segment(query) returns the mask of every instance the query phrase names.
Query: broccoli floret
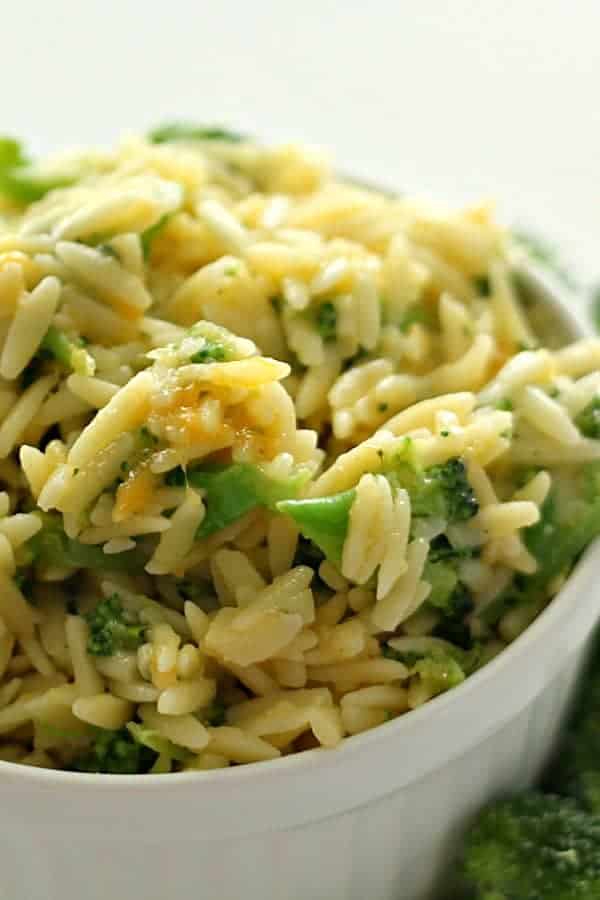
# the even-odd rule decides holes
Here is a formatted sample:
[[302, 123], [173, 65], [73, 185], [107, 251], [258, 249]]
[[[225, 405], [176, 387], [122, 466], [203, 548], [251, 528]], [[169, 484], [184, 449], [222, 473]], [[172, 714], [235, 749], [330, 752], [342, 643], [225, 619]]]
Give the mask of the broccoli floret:
[[77, 771], [110, 774], [139, 774], [148, 772], [156, 760], [157, 753], [139, 743], [125, 727], [117, 731], [99, 730], [92, 745], [81, 756], [76, 758], [71, 764], [71, 768]]
[[458, 585], [458, 577], [455, 566], [450, 562], [444, 561], [434, 562], [428, 561], [423, 572], [423, 579], [431, 585], [431, 591], [427, 599], [429, 604], [445, 611], [451, 603], [451, 599]]
[[567, 574], [584, 550], [600, 533], [600, 467], [596, 464], [590, 464], [582, 469], [577, 476], [569, 475], [564, 481], [557, 472], [554, 476], [554, 487], [542, 506], [540, 519], [536, 524], [524, 530], [525, 544], [538, 563], [537, 571], [531, 575], [517, 575], [507, 589], [477, 614], [486, 625], [494, 625], [508, 609], [528, 605], [538, 607], [544, 601], [550, 584], [557, 576]]
[[597, 464], [591, 464], [582, 470], [576, 482], [568, 478], [564, 485], [557, 474], [554, 479], [554, 488], [542, 507], [540, 520], [525, 531], [525, 543], [538, 562], [538, 571], [526, 581], [527, 589], [535, 592], [547, 586], [548, 582], [558, 574], [567, 572], [586, 547], [600, 532], [600, 469]]
[[318, 307], [316, 315], [316, 321], [317, 329], [323, 340], [327, 342], [335, 340], [336, 336], [337, 320], [337, 313], [336, 308], [332, 302], [326, 301]]
[[451, 522], [468, 520], [478, 512], [479, 506], [473, 490], [468, 481], [466, 469], [463, 461], [459, 459], [452, 459], [442, 465], [434, 466], [426, 470], [426, 479], [431, 483], [437, 484], [444, 497], [447, 510], [447, 519]]
[[437, 517], [453, 522], [468, 520], [478, 512], [479, 505], [468, 479], [464, 462], [458, 458], [451, 459], [444, 463], [421, 470], [404, 452], [394, 466], [391, 472], [387, 473], [391, 481], [400, 487], [404, 487], [410, 495], [412, 514], [417, 517]]
[[464, 619], [475, 607], [468, 588], [459, 580], [455, 563], [450, 560], [433, 562], [428, 558], [423, 575], [424, 580], [430, 584], [432, 588], [431, 592], [427, 598], [427, 604], [434, 607], [442, 618], [434, 629], [434, 636], [442, 638], [466, 650], [471, 649], [473, 641], [470, 629]]
[[205, 724], [214, 727], [223, 726], [226, 722], [226, 707], [222, 702], [215, 700], [209, 708], [204, 713], [202, 717]]
[[[463, 521], [475, 515], [478, 510], [478, 504], [473, 491], [467, 479], [465, 466], [461, 459], [452, 459], [444, 464], [422, 469], [412, 460], [410, 444], [393, 460], [391, 466], [383, 472], [393, 487], [406, 489], [410, 496], [412, 514], [416, 517], [436, 517], [450, 522]], [[347, 534], [350, 510], [356, 495], [356, 490], [352, 488], [334, 495], [303, 500], [291, 500], [278, 503], [276, 509], [294, 518], [304, 536], [312, 541], [334, 562], [340, 562], [344, 542]]]
[[581, 684], [573, 718], [561, 745], [554, 765], [549, 775], [548, 785], [551, 790], [570, 796], [589, 812], [600, 815], [600, 644], [597, 640], [591, 666]]
[[430, 656], [424, 657], [415, 662], [410, 671], [411, 676], [418, 676], [429, 697], [435, 696], [457, 686], [465, 680], [466, 675], [458, 661], [453, 656], [437, 653]]
[[595, 710], [593, 714], [588, 716], [566, 736], [550, 783], [553, 789], [574, 799], [586, 810], [600, 816], [600, 717]]
[[488, 297], [491, 293], [491, 287], [489, 278], [486, 274], [481, 276], [478, 276], [473, 279], [473, 284], [477, 293], [482, 296]]
[[581, 432], [585, 437], [596, 439], [600, 439], [600, 396], [596, 396], [576, 417], [574, 421]]
[[594, 900], [600, 896], [600, 818], [581, 813], [569, 800], [534, 792], [527, 793], [492, 805], [482, 813], [468, 834], [462, 866], [462, 872], [474, 900]]
[[90, 654], [98, 656], [111, 656], [120, 651], [135, 650], [143, 642], [145, 631], [145, 626], [140, 624], [123, 606], [118, 595], [114, 594], [110, 597], [99, 602], [93, 611], [86, 616], [90, 631], [87, 648]]
[[189, 360], [193, 363], [200, 363], [204, 364], [212, 362], [222, 362], [228, 360], [228, 351], [224, 344], [219, 342], [213, 341], [206, 339], [204, 347], [196, 352]]

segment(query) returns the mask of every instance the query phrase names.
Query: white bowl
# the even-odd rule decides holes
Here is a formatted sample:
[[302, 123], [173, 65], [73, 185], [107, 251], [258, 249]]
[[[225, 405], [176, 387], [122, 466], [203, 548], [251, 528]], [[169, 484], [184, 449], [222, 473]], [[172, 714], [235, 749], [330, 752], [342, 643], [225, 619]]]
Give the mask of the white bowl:
[[[598, 616], [595, 593], [600, 567], [600, 553], [588, 551], [556, 599], [508, 649], [459, 687], [404, 716], [365, 734], [347, 739], [340, 750], [312, 751], [271, 762], [218, 771], [159, 776], [101, 776], [49, 771], [0, 762], [0, 899], [7, 900], [345, 900], [425, 900], [440, 881], [465, 823], [473, 812], [500, 792], [531, 784], [547, 759], [564, 718], [589, 637]], [[553, 309], [552, 323], [573, 337], [585, 333], [545, 275], [530, 271], [524, 277]]]

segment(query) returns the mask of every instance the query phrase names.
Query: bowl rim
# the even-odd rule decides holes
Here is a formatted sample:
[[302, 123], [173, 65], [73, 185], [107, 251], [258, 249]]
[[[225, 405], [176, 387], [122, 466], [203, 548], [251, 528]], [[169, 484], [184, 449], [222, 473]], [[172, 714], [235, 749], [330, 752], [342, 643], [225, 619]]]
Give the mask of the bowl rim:
[[[86, 792], [94, 790], [139, 792], [168, 790], [178, 786], [224, 782], [234, 790], [236, 783], [273, 778], [276, 774], [303, 772], [309, 769], [329, 767], [367, 749], [372, 745], [419, 727], [421, 722], [448, 708], [459, 705], [463, 699], [475, 691], [484, 690], [487, 683], [524, 656], [569, 614], [569, 605], [562, 598], [571, 589], [576, 574], [589, 566], [600, 562], [600, 538], [588, 548], [567, 579], [565, 584], [536, 618], [518, 637], [482, 668], [468, 677], [458, 686], [431, 699], [421, 706], [378, 726], [356, 735], [348, 736], [335, 749], [317, 748], [266, 761], [243, 764], [232, 768], [209, 770], [192, 770], [167, 774], [119, 775], [74, 772], [31, 766], [0, 760], [0, 777], [9, 776], [14, 782], [49, 787], [71, 787]], [[547, 268], [529, 261], [515, 260], [514, 269], [558, 316], [561, 323], [575, 341], [591, 335], [591, 327], [578, 309], [576, 297]]]

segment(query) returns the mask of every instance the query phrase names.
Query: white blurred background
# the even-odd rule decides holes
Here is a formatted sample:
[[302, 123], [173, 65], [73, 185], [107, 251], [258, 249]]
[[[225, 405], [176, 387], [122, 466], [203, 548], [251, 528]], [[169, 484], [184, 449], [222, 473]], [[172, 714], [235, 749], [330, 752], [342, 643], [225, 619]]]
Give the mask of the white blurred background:
[[299, 0], [231, 0], [219, 3], [196, 0], [55, 0], [2, 3], [1, 131], [24, 137], [36, 151], [90, 141], [106, 143], [123, 130], [137, 130], [178, 117], [226, 124], [266, 138], [306, 140], [333, 148], [343, 169], [455, 203], [484, 196], [497, 198], [504, 218], [527, 224], [564, 243], [566, 254], [589, 280], [600, 274], [600, 0]]

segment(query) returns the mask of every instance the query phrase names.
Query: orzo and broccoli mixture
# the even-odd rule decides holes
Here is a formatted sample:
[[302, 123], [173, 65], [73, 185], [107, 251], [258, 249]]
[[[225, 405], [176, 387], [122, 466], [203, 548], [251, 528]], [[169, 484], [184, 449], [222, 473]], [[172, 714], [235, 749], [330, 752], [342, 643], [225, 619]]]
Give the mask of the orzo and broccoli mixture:
[[0, 758], [37, 766], [118, 774], [221, 768], [326, 746], [401, 715], [460, 683], [518, 636], [559, 588], [579, 554], [600, 530], [600, 341], [592, 338], [553, 350], [540, 345], [526, 295], [512, 272], [521, 249], [484, 204], [451, 214], [337, 179], [323, 155], [297, 146], [267, 147], [220, 129], [176, 125], [122, 141], [113, 151], [92, 150], [32, 163], [15, 140], [0, 143]]

